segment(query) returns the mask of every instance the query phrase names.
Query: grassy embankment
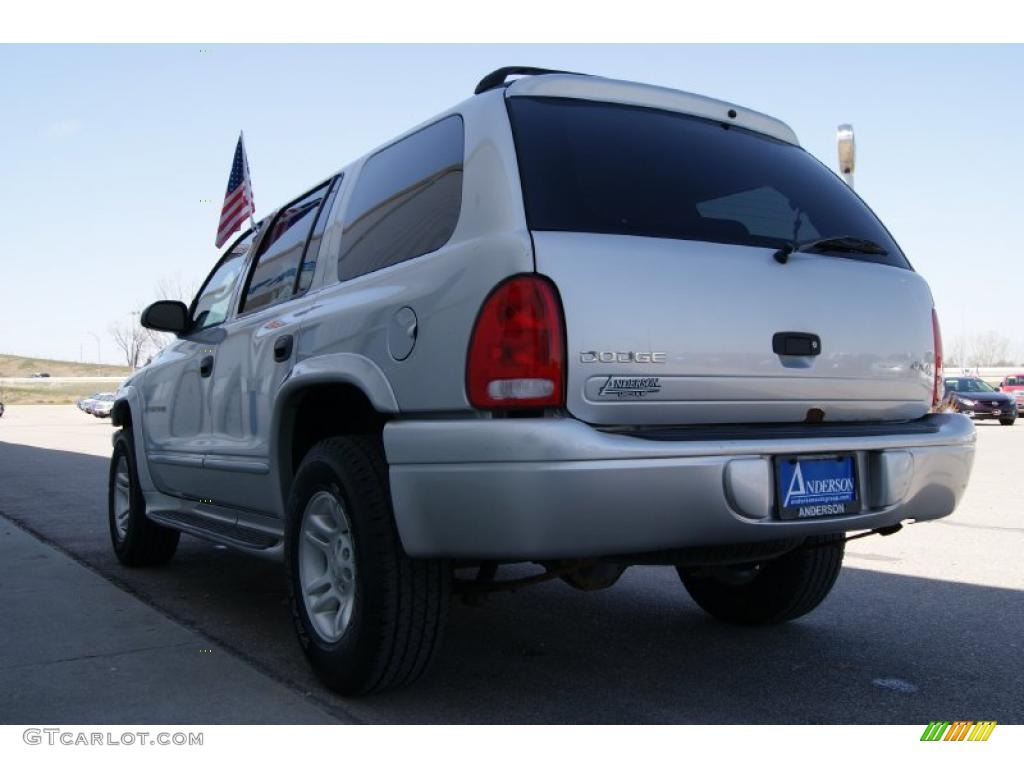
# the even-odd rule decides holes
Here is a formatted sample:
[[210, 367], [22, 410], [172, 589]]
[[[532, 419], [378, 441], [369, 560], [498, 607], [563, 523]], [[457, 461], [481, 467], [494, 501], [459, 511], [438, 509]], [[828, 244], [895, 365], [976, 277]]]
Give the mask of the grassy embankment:
[[[38, 372], [48, 372], [51, 378], [16, 383], [0, 382], [0, 401], [6, 405], [25, 404], [59, 404], [72, 403], [81, 398], [99, 391], [112, 391], [116, 389], [118, 382], [130, 373], [128, 367], [33, 358], [12, 355], [0, 354], [0, 379], [29, 377]], [[110, 377], [110, 381], [80, 382], [61, 382], [60, 377]]]

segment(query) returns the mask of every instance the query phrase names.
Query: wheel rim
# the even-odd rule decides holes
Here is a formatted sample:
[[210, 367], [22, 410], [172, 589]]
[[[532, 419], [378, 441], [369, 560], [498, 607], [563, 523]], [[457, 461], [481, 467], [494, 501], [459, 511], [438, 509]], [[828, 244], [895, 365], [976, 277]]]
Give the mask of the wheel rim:
[[131, 480], [126, 456], [121, 454], [118, 458], [115, 468], [114, 486], [114, 518], [116, 534], [119, 540], [123, 540], [127, 534], [130, 514]]
[[335, 495], [326, 491], [319, 491], [310, 498], [304, 510], [300, 530], [298, 561], [300, 585], [307, 616], [312, 627], [322, 640], [335, 643], [344, 635], [350, 623], [355, 599], [356, 560], [350, 524], [341, 503]]

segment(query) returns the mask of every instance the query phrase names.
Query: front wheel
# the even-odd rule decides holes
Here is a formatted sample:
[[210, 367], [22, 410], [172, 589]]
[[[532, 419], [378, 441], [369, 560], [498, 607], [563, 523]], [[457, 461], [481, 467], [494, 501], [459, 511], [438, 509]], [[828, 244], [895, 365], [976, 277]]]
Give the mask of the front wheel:
[[315, 671], [328, 686], [345, 695], [363, 695], [411, 684], [427, 670], [440, 645], [447, 611], [451, 574], [448, 562], [407, 557], [399, 540], [389, 500], [388, 471], [379, 439], [362, 436], [328, 438], [315, 445], [300, 463], [289, 498], [285, 546], [290, 605], [300, 644]]
[[123, 430], [116, 434], [108, 479], [108, 520], [111, 539], [116, 556], [122, 564], [130, 566], [146, 566], [163, 564], [171, 558], [176, 550], [180, 535], [178, 531], [167, 528], [152, 521], [145, 515], [145, 501], [139, 485], [133, 443], [130, 433]]
[[684, 586], [698, 605], [709, 614], [724, 622], [745, 625], [765, 625], [781, 623], [803, 616], [818, 606], [830, 592], [841, 569], [845, 545], [843, 534], [811, 537], [800, 547], [772, 560], [736, 565], [677, 569]]
[[1011, 417], [1009, 418], [1000, 418], [1000, 424], [1004, 426], [1011, 426], [1016, 422], [1016, 417]]

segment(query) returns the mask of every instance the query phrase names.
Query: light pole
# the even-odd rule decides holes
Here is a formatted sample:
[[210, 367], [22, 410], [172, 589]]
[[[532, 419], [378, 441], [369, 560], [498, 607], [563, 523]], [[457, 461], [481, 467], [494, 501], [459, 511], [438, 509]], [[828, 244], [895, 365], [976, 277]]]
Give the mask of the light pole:
[[840, 124], [837, 129], [837, 143], [839, 167], [842, 178], [852, 189], [854, 185], [855, 147], [853, 126], [849, 124]]
[[99, 364], [101, 361], [100, 356], [101, 358], [100, 351], [100, 339], [96, 334], [92, 332], [88, 332], [88, 335], [92, 336], [95, 339], [97, 348], [97, 363]]

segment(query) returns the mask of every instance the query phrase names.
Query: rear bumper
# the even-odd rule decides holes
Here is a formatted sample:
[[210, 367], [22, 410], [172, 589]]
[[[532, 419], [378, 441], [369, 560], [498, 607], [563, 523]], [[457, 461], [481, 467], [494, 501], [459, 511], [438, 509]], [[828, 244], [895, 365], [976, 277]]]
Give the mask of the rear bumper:
[[[925, 417], [932, 430], [910, 434], [762, 439], [656, 441], [603, 432], [570, 418], [424, 421], [398, 421], [387, 424], [384, 433], [396, 519], [402, 543], [409, 555], [423, 557], [538, 559], [642, 553], [693, 546], [742, 543], [888, 526], [906, 519], [927, 520], [950, 515], [963, 494], [973, 465], [975, 433], [971, 420], [959, 414], [945, 413]], [[862, 513], [844, 517], [784, 522], [774, 517], [773, 455], [851, 452], [856, 456]]]

